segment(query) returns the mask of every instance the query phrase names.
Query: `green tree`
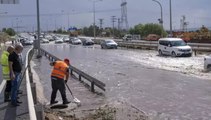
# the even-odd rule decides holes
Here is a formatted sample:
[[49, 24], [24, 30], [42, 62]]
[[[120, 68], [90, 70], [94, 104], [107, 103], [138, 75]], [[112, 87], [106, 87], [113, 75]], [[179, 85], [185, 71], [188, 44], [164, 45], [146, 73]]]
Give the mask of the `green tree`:
[[[88, 27], [84, 27], [81, 31], [82, 34], [86, 36], [94, 36], [94, 32], [93, 32], [94, 30], [94, 26], [92, 25]], [[95, 26], [96, 37], [97, 36], [99, 36], [101, 32], [100, 31], [99, 27], [97, 26]]]
[[138, 34], [142, 36], [142, 37], [146, 37], [150, 34], [156, 34], [162, 36], [166, 36], [167, 34], [165, 30], [164, 32], [164, 29], [158, 24], [148, 23], [150, 24], [144, 24], [146, 25], [139, 24], [135, 26], [133, 26], [135, 27], [129, 30], [130, 34]]
[[1, 34], [0, 32], [0, 43], [3, 43], [6, 44], [4, 43], [10, 39], [10, 36], [6, 33], [2, 32]]
[[7, 34], [11, 36], [14, 36], [16, 33], [14, 29], [10, 28], [9, 27], [6, 31]]
[[2, 32], [6, 32], [6, 30], [8, 29], [4, 28], [3, 27]]

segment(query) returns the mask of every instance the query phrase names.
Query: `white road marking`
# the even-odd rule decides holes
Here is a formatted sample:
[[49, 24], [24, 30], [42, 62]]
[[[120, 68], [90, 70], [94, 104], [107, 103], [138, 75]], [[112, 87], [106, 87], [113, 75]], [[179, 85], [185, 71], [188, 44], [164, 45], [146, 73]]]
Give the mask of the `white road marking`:
[[0, 93], [2, 93], [2, 91], [6, 83], [6, 80], [3, 80], [0, 86]]

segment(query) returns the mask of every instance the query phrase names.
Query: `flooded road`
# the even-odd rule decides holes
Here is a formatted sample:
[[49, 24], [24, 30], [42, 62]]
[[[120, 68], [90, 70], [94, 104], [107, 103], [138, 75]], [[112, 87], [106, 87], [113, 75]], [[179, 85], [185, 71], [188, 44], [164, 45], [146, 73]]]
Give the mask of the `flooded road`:
[[[152, 118], [156, 120], [170, 119], [173, 120], [211, 120], [211, 81], [207, 80], [210, 76], [209, 73], [202, 73], [203, 65], [203, 55], [189, 58], [181, 58], [163, 57], [157, 56], [157, 51], [133, 50], [122, 49], [112, 50], [103, 50], [97, 45], [93, 47], [76, 46], [65, 44], [56, 45], [52, 44], [47, 45], [43, 45], [42, 48], [62, 59], [65, 58], [69, 58], [72, 65], [98, 79], [106, 84], [106, 88], [105, 97], [107, 102], [118, 100], [125, 101], [132, 104], [138, 108], [146, 112]], [[76, 94], [80, 94], [80, 90], [75, 89]], [[46, 69], [46, 64], [45, 63], [41, 66]], [[89, 104], [89, 101], [85, 102]]]

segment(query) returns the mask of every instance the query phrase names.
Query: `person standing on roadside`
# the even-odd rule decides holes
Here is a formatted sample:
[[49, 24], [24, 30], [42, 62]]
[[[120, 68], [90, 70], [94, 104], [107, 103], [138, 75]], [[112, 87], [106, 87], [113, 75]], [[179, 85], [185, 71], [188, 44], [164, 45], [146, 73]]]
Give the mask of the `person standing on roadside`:
[[57, 92], [59, 90], [61, 94], [63, 102], [63, 104], [68, 104], [71, 102], [67, 100], [66, 96], [66, 92], [65, 85], [69, 77], [69, 66], [70, 64], [69, 59], [64, 59], [64, 61], [59, 61], [51, 62], [50, 65], [53, 66], [53, 69], [51, 73], [52, 90], [51, 99], [50, 103], [51, 105], [59, 102], [57, 101], [55, 101]]
[[17, 96], [18, 92], [17, 94], [18, 88], [18, 81], [19, 81], [22, 68], [21, 60], [20, 59], [19, 55], [22, 51], [23, 50], [23, 46], [20, 44], [16, 44], [15, 47], [14, 52], [12, 52], [9, 56], [9, 63], [10, 73], [10, 77], [12, 85], [11, 94], [11, 104], [14, 106], [18, 106], [20, 105], [18, 104], [23, 102], [19, 102], [17, 99]]
[[9, 68], [9, 64], [8, 60], [9, 54], [10, 54], [14, 51], [14, 47], [12, 46], [8, 46], [7, 50], [3, 51], [2, 56], [1, 54], [1, 58], [0, 61], [1, 59], [2, 71], [3, 75], [3, 79], [6, 80], [6, 87], [4, 93], [4, 102], [8, 102], [10, 101], [11, 85], [10, 72]]

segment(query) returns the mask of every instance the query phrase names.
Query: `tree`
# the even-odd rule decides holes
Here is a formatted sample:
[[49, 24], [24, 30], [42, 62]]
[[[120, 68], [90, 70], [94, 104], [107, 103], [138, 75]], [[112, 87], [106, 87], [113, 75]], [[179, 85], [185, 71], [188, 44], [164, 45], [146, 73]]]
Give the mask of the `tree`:
[[6, 33], [2, 32], [1, 34], [0, 32], [0, 43], [3, 43], [6, 44], [4, 43], [10, 39], [10, 36]]
[[10, 28], [4, 28], [3, 27], [2, 32], [6, 33], [10, 36], [14, 36], [16, 33], [14, 29]]
[[158, 24], [148, 23], [150, 24], [144, 24], [146, 25], [139, 24], [135, 26], [129, 30], [130, 34], [138, 34], [142, 36], [142, 37], [146, 37], [150, 34], [155, 34], [163, 36], [166, 36], [167, 34], [165, 30], [164, 32], [164, 29]]
[[6, 31], [7, 34], [11, 36], [14, 36], [16, 33], [14, 29], [10, 28], [9, 27]]
[[2, 32], [6, 32], [6, 30], [8, 29], [4, 28], [3, 27]]

